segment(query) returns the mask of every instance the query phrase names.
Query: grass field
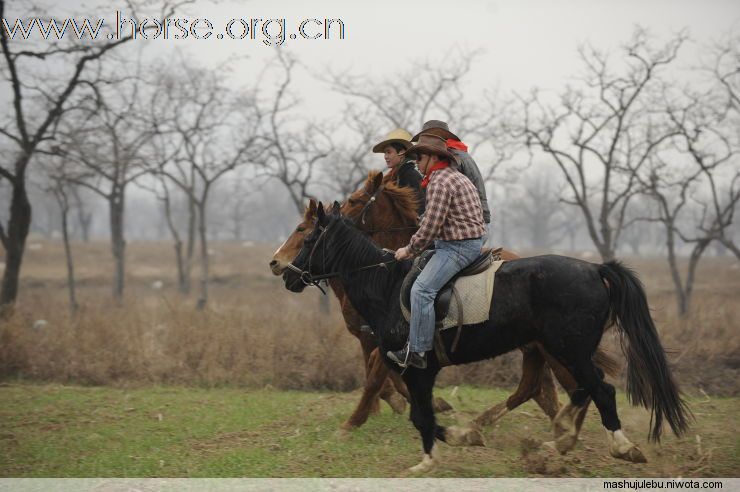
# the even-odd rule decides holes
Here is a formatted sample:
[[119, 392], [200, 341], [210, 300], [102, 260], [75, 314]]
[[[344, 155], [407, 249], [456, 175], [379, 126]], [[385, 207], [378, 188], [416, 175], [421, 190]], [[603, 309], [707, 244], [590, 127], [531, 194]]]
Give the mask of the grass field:
[[[395, 415], [386, 406], [362, 428], [344, 436], [336, 430], [358, 397], [356, 393], [313, 392], [162, 387], [123, 389], [13, 383], [0, 386], [0, 476], [8, 477], [380, 477], [405, 476], [405, 468], [420, 461], [420, 438], [406, 416]], [[593, 408], [587, 420], [580, 444], [565, 457], [540, 450], [536, 444], [549, 439], [548, 419], [530, 402], [484, 431], [487, 447], [455, 448], [440, 444], [442, 464], [428, 476], [444, 477], [603, 476], [643, 477], [710, 476], [737, 477], [740, 472], [740, 442], [735, 428], [740, 416], [739, 398], [690, 399], [697, 421], [683, 440], [668, 435], [660, 446], [645, 443], [649, 417], [645, 410], [629, 407], [621, 394], [618, 401], [625, 432], [641, 447], [650, 462], [646, 464], [633, 464], [611, 458], [604, 446], [605, 435]], [[467, 423], [479, 410], [508, 396], [501, 390], [460, 387], [453, 397], [449, 387], [436, 391], [456, 408], [439, 416], [443, 424]]]
[[[267, 266], [275, 246], [213, 243], [210, 303], [205, 311], [194, 310], [196, 293], [184, 297], [175, 290], [171, 245], [164, 243], [131, 243], [128, 249], [126, 298], [120, 303], [111, 301], [111, 263], [107, 243], [74, 244], [81, 309], [75, 316], [68, 311], [63, 253], [60, 242], [33, 240], [26, 256], [17, 306], [11, 317], [0, 322], [0, 477], [242, 477], [371, 477], [398, 476], [421, 459], [420, 438], [406, 416], [393, 415], [387, 407], [352, 434], [343, 437], [336, 431], [357, 403], [364, 376], [359, 345], [347, 332], [333, 297], [328, 312], [321, 311], [316, 290], [297, 295], [286, 292], [281, 279], [271, 275]], [[737, 433], [740, 393], [740, 264], [731, 258], [705, 258], [698, 270], [692, 314], [683, 320], [676, 315], [671, 282], [664, 263], [658, 259], [630, 259], [626, 262], [644, 279], [652, 312], [677, 380], [686, 393], [698, 421], [683, 440], [667, 435], [661, 447], [645, 443], [650, 420], [646, 410], [629, 407], [620, 392], [619, 411], [627, 435], [643, 449], [650, 463], [640, 466], [612, 459], [605, 448], [605, 434], [593, 407], [587, 417], [582, 442], [566, 457], [541, 452], [538, 444], [551, 439], [548, 419], [530, 402], [485, 431], [487, 447], [455, 448], [440, 444], [443, 463], [431, 477], [532, 476], [653, 476], [740, 476], [740, 439]], [[491, 361], [444, 369], [438, 380], [440, 395], [449, 399], [457, 411], [440, 415], [443, 424], [467, 423], [480, 411], [507, 398], [519, 378], [521, 357], [516, 351]], [[605, 334], [605, 346], [623, 361], [614, 333]], [[449, 396], [454, 385], [462, 385], [455, 398]], [[611, 381], [623, 389], [621, 378]]]

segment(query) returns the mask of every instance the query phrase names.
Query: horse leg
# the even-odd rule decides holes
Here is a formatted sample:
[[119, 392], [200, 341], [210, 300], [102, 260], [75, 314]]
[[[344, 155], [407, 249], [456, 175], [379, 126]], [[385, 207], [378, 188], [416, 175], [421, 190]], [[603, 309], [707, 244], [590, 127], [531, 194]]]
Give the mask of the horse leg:
[[507, 413], [530, 399], [534, 398], [552, 421], [559, 409], [559, 404], [553, 382], [549, 370], [545, 365], [545, 361], [541, 353], [531, 345], [520, 347], [523, 355], [522, 362], [522, 375], [516, 391], [507, 400], [492, 407], [483, 412], [473, 420], [473, 425], [479, 428], [484, 426], [493, 424]]
[[[546, 444], [557, 449], [561, 453], [565, 453], [575, 447], [586, 414], [591, 401], [590, 396], [586, 393], [575, 394], [579, 385], [566, 367], [545, 351], [543, 347], [539, 346], [541, 353], [545, 358], [555, 377], [570, 397], [570, 401], [556, 416], [552, 421], [555, 440]], [[574, 404], [574, 397], [577, 404]]]
[[408, 469], [412, 474], [429, 472], [436, 464], [435, 438], [444, 433], [444, 428], [438, 431], [432, 404], [432, 391], [438, 369], [431, 369], [421, 370], [411, 367], [404, 372], [403, 377], [411, 397], [411, 408], [410, 417], [414, 426], [421, 433], [424, 454], [420, 463]]
[[[540, 381], [539, 390], [534, 395], [535, 401], [550, 419], [552, 421], [555, 417], [561, 408], [552, 372], [547, 364], [544, 364], [540, 370]], [[540, 355], [542, 348], [538, 344], [537, 351]]]
[[[373, 358], [371, 354], [378, 348], [374, 335], [360, 328], [365, 324], [364, 319], [357, 312], [345, 295], [341, 303], [343, 316], [346, 322], [348, 331], [360, 341], [365, 363], [365, 388], [361, 399], [355, 412], [358, 418], [353, 420], [354, 414], [343, 426], [350, 424], [350, 428], [362, 425], [368, 417], [362, 417], [363, 413], [374, 414], [380, 412], [379, 398], [385, 400], [396, 413], [402, 413], [405, 409], [405, 402], [402, 402], [394, 387], [386, 380], [389, 372], [378, 355]], [[381, 377], [383, 385], [379, 389], [377, 385], [379, 383], [376, 379]], [[359, 425], [351, 425], [350, 422], [359, 422]]]
[[386, 383], [389, 370], [382, 360], [380, 359], [377, 347], [370, 355], [368, 361], [369, 370], [366, 377], [365, 384], [361, 398], [353, 412], [346, 422], [341, 425], [341, 429], [347, 431], [358, 427], [365, 423], [371, 413], [377, 412], [378, 396], [381, 390]]
[[[388, 369], [380, 354], [379, 348], [375, 348], [371, 353], [368, 363], [374, 378], [383, 378], [383, 383], [379, 393], [380, 398], [387, 402], [395, 414], [400, 414], [404, 413], [408, 399], [408, 391], [400, 378], [399, 374]], [[405, 394], [398, 391], [394, 387], [395, 382], [393, 380], [394, 376], [402, 384], [402, 388]]]
[[603, 380], [604, 374], [600, 369], [596, 367], [591, 359], [594, 350], [587, 351], [580, 347], [576, 350], [571, 345], [568, 350], [559, 354], [569, 368], [578, 386], [571, 396], [572, 407], [565, 407], [561, 413], [570, 411], [569, 421], [576, 422], [580, 409], [588, 403], [588, 395], [592, 398], [600, 414], [602, 423], [606, 430], [609, 452], [614, 457], [637, 463], [643, 463], [647, 461], [643, 454], [636, 445], [629, 441], [622, 430], [617, 411], [615, 393], [615, 388]]

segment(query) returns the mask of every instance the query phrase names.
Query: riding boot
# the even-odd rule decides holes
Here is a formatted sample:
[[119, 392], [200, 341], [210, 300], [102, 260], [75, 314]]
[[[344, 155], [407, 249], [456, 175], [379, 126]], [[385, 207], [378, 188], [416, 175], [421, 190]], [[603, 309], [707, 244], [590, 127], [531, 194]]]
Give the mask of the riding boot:
[[410, 345], [407, 343], [401, 350], [395, 351], [388, 351], [386, 356], [401, 367], [405, 367], [412, 366], [420, 369], [424, 369], [427, 367], [425, 353], [412, 352], [410, 349]]

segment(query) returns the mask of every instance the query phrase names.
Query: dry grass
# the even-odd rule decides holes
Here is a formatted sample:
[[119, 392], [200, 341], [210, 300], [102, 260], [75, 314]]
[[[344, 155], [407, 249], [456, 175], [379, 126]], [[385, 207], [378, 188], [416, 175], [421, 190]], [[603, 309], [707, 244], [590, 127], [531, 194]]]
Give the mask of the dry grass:
[[[330, 314], [321, 314], [315, 290], [297, 296], [286, 291], [280, 279], [272, 276], [267, 267], [273, 247], [220, 243], [213, 244], [211, 302], [206, 312], [194, 310], [195, 299], [177, 295], [171, 248], [167, 243], [137, 243], [129, 245], [126, 299], [122, 305], [112, 303], [110, 283], [112, 264], [106, 243], [75, 244], [81, 311], [73, 318], [67, 310], [63, 251], [59, 242], [32, 241], [24, 263], [21, 294], [15, 314], [0, 325], [0, 373], [2, 377], [91, 384], [171, 383], [205, 385], [235, 385], [255, 387], [270, 385], [277, 388], [350, 390], [362, 384], [363, 374], [359, 345], [344, 327], [336, 302], [332, 299]], [[735, 259], [706, 258], [700, 266], [692, 314], [686, 321], [676, 316], [672, 286], [663, 260], [628, 260], [644, 280], [660, 333], [682, 385], [712, 394], [737, 395], [740, 366], [740, 270]], [[439, 383], [514, 386], [519, 378], [519, 354], [513, 353], [492, 361], [444, 370]], [[611, 334], [605, 340], [618, 354], [618, 343]], [[164, 289], [153, 289], [154, 281], [164, 281]], [[41, 319], [48, 321], [42, 328], [35, 322]]]

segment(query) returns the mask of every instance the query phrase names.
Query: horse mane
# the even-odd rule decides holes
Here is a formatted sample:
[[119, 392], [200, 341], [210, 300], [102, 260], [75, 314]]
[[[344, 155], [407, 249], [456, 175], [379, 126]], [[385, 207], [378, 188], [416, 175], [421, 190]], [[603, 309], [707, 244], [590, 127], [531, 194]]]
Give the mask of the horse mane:
[[[418, 196], [415, 189], [408, 187], [402, 187], [396, 184], [394, 177], [390, 173], [383, 178], [384, 192], [388, 195], [393, 206], [402, 218], [404, 222], [410, 225], [417, 225], [418, 217], [417, 211], [418, 207]], [[369, 171], [366, 185], [373, 182], [375, 178], [381, 171]]]
[[346, 227], [347, 231], [344, 237], [337, 241], [340, 245], [338, 249], [337, 259], [346, 266], [347, 262], [351, 263], [355, 263], [365, 257], [374, 257], [384, 254], [379, 246], [366, 235], [356, 228], [354, 222], [346, 216], [343, 215], [336, 219], [341, 224]]

